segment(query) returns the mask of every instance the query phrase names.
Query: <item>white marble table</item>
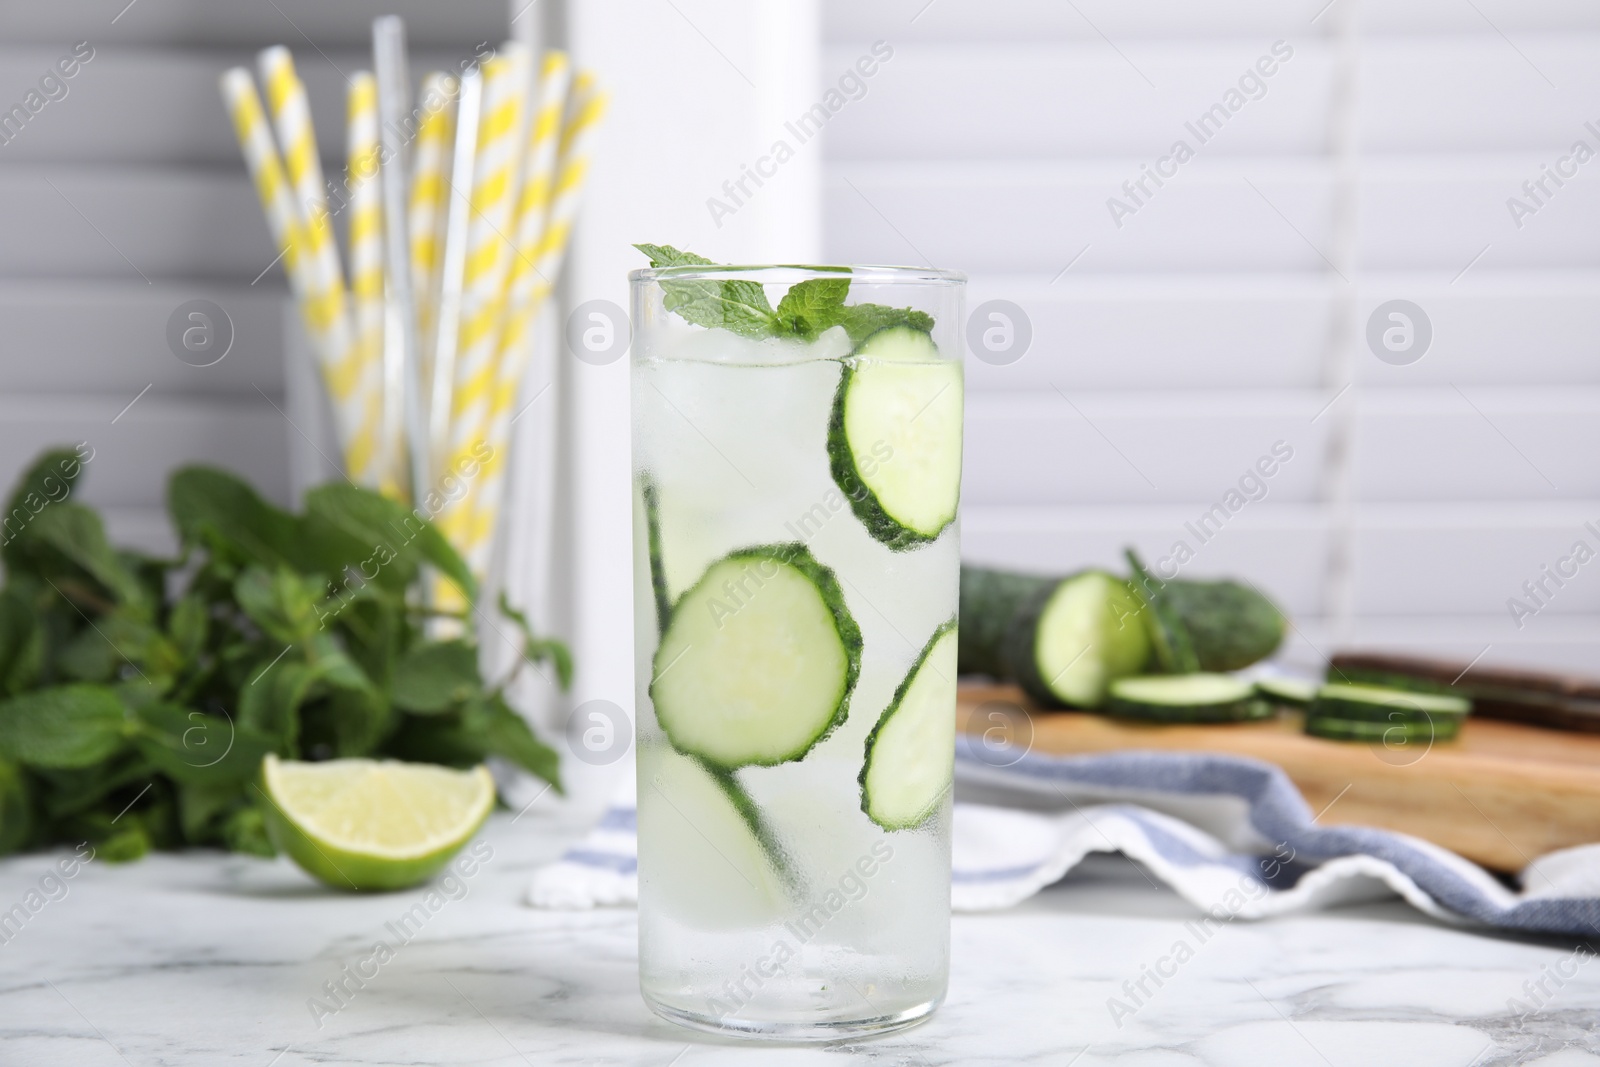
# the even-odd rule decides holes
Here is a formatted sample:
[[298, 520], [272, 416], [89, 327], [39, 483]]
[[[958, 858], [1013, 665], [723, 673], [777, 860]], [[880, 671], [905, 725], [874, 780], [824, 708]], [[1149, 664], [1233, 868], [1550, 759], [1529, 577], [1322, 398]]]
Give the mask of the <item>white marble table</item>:
[[[992, 1063], [1360, 1067], [1374, 1065], [1600, 1064], [1600, 964], [1560, 942], [1485, 936], [1433, 923], [1396, 903], [1224, 928], [1198, 950], [1130, 1016], [1114, 1020], [1106, 1002], [1184, 937], [1192, 910], [1120, 859], [1102, 858], [1034, 900], [1009, 912], [956, 918], [951, 998], [928, 1024], [874, 1041], [830, 1047], [756, 1047], [708, 1040], [655, 1019], [636, 994], [634, 912], [541, 913], [520, 904], [531, 868], [558, 850], [574, 829], [573, 816], [534, 811], [516, 823], [497, 815], [483, 835], [495, 852], [459, 898], [441, 904], [361, 989], [348, 979], [345, 1007], [319, 1016], [307, 1006], [347, 965], [358, 967], [425, 891], [357, 897], [322, 890], [289, 864], [213, 854], [162, 855], [120, 868], [91, 862], [0, 947], [0, 1064], [170, 1065], [431, 1064], [780, 1064], [863, 1062], [916, 1065]], [[0, 862], [0, 909], [24, 899], [64, 853], [29, 855]], [[1555, 969], [1577, 972], [1535, 1012], [1518, 1019], [1506, 1001]]]

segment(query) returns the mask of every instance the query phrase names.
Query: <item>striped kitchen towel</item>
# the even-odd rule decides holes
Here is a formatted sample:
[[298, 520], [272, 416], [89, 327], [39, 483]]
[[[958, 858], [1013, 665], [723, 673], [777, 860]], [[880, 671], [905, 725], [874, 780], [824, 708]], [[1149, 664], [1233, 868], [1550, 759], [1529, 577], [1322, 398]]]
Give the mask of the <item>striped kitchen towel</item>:
[[[1091, 852], [1121, 852], [1215, 920], [1252, 919], [1398, 895], [1423, 912], [1447, 921], [1573, 935], [1600, 934], [1600, 843], [1538, 857], [1521, 872], [1515, 890], [1461, 856], [1402, 833], [1354, 826], [1322, 826], [1282, 770], [1254, 759], [1213, 754], [1134, 751], [1060, 758], [1028, 752], [1001, 753], [963, 734], [957, 741], [957, 801], [954, 807], [952, 906], [959, 911], [994, 910], [1014, 905], [1060, 879]], [[637, 897], [635, 811], [631, 786], [582, 842], [535, 874], [528, 901], [538, 908], [578, 908], [635, 903]]]

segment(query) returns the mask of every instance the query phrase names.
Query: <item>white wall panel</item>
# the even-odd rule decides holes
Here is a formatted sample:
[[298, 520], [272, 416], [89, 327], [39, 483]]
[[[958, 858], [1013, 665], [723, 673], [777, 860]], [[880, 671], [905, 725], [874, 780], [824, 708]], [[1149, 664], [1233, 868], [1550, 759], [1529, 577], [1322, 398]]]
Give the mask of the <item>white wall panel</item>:
[[[1020, 305], [1027, 317], [1032, 339], [1023, 357], [1003, 366], [968, 357], [968, 390], [1072, 389], [1315, 388], [1321, 383], [1338, 284], [1315, 272], [1265, 274], [1077, 273], [1077, 267], [1062, 276], [978, 274], [969, 283], [969, 310], [995, 299]], [[1433, 341], [1422, 359], [1403, 367], [1385, 363], [1360, 346], [1352, 369], [1357, 386], [1379, 388], [1596, 385], [1600, 377], [1600, 271], [1505, 271], [1479, 266], [1453, 282], [1449, 272], [1367, 272], [1359, 280], [1356, 322], [1363, 325], [1381, 303], [1398, 298], [1412, 300], [1428, 315]]]
[[[897, 32], [911, 40], [968, 42], [1056, 40], [1111, 40], [1224, 38], [1265, 33], [1326, 32], [1331, 20], [1320, 17], [1328, 0], [1220, 0], [1200, 6], [1183, 0], [1078, 0], [1068, 5], [1055, 0], [987, 0], [980, 2], [909, 0], [827, 0], [825, 22], [829, 42], [889, 36]], [[1363, 22], [1371, 31], [1394, 34], [1486, 33], [1485, 18], [1505, 32], [1600, 30], [1600, 10], [1586, 0], [1475, 0], [1471, 5], [1430, 0], [1387, 0], [1363, 5]]]
[[112, 544], [131, 548], [151, 554], [170, 558], [176, 554], [179, 546], [165, 509], [153, 507], [128, 508], [110, 507], [101, 509], [108, 537]]
[[[1136, 46], [1138, 67], [1156, 84], [1153, 89], [1126, 60], [1099, 40], [1067, 43], [929, 44], [903, 41], [891, 35], [884, 39], [896, 51], [865, 88], [865, 95], [846, 106], [827, 125], [830, 155], [840, 159], [1042, 159], [1132, 155], [1152, 161], [1180, 137], [1199, 149], [1199, 138], [1184, 127], [1219, 102], [1275, 43], [1271, 36], [1202, 42], [1158, 42]], [[1266, 64], [1275, 73], [1247, 86], [1252, 98], [1217, 130], [1217, 120], [1200, 132], [1217, 135], [1203, 147], [1208, 154], [1318, 153], [1325, 144], [1327, 96], [1331, 84], [1328, 48], [1321, 42], [1298, 37], [1287, 44], [1288, 59]], [[824, 59], [824, 73], [846, 69], [870, 42], [865, 40], [830, 47]]]
[[[241, 167], [239, 149], [217, 88], [220, 74], [230, 66], [256, 67], [256, 51], [238, 48], [210, 49], [148, 48], [106, 43], [96, 36], [94, 57], [66, 82], [66, 96], [50, 102], [0, 147], [0, 164], [28, 162], [135, 164], [156, 166], [199, 165], [235, 170]], [[297, 37], [284, 41], [295, 52], [296, 68], [306, 85], [318, 142], [329, 178], [342, 171], [345, 158], [346, 75], [372, 66], [369, 51], [344, 48], [313, 49]], [[46, 45], [0, 47], [0, 113], [21, 99], [66, 50]], [[475, 45], [464, 44], [453, 50], [424, 47], [411, 50], [411, 70], [417, 82], [428, 69], [456, 70], [459, 61], [472, 57]], [[496, 47], [505, 31], [481, 39]]]
[[1498, 270], [1480, 264], [1457, 279], [1453, 272], [1417, 273], [1368, 272], [1361, 277], [1357, 322], [1364, 325], [1380, 303], [1401, 297], [1417, 304], [1429, 319], [1434, 337], [1430, 348], [1417, 362], [1399, 366], [1383, 363], [1366, 348], [1359, 348], [1354, 363], [1354, 379], [1360, 387], [1411, 388], [1418, 386], [1555, 386], [1600, 384], [1600, 272], [1589, 270]]
[[972, 504], [1068, 504], [1192, 502], [1197, 513], [1246, 481], [1242, 492], [1284, 501], [1307, 501], [1316, 497], [1327, 422], [1311, 422], [1322, 402], [1314, 394], [1268, 392], [1104, 394], [1047, 389], [1033, 394], [979, 393], [968, 398], [963, 500]]
[[[207, 282], [164, 282], [149, 286], [136, 277], [130, 282], [0, 281], [0, 359], [4, 360], [4, 388], [10, 393], [75, 393], [85, 389], [130, 397], [149, 384], [156, 396], [222, 396], [242, 394], [259, 399], [256, 388], [275, 398], [284, 388], [282, 307], [288, 295], [268, 278], [253, 286], [221, 286]], [[214, 365], [201, 367], [180, 361], [168, 344], [167, 323], [180, 306], [193, 299], [207, 299], [221, 307], [232, 324], [233, 346]]]
[[1512, 506], [1514, 502], [1544, 502], [1561, 498], [1600, 498], [1600, 390], [1593, 388], [1541, 389], [1468, 388], [1393, 390], [1355, 395], [1350, 401], [1359, 411], [1355, 467], [1359, 498], [1374, 501], [1480, 501], [1488, 505]]
[[184, 277], [236, 280], [247, 285], [265, 271], [268, 279], [281, 278], [281, 266], [273, 266], [277, 251], [241, 163], [239, 172], [170, 168], [48, 167], [24, 165], [0, 168], [0, 231], [8, 236], [0, 246], [0, 276], [90, 278], [129, 282]]
[[376, 14], [397, 13], [406, 20], [409, 38], [415, 43], [468, 45], [487, 36], [496, 41], [507, 35], [507, 7], [503, 0], [453, 0], [448, 5], [431, 0], [385, 0], [381, 6], [373, 3], [328, 3], [323, 0], [274, 0], [264, 3], [205, 0], [137, 0], [138, 17], [121, 15], [129, 0], [81, 0], [43, 5], [22, 0], [2, 0], [0, 11], [6, 42], [47, 44], [82, 39], [87, 29], [95, 32], [96, 39], [118, 44], [197, 47], [258, 47], [281, 42], [297, 49], [308, 40], [321, 47], [366, 47], [370, 42], [370, 22]]
[[1311, 388], [1318, 384], [1329, 325], [1331, 286], [1314, 273], [1255, 274], [1224, 276], [1187, 274], [1079, 275], [1074, 271], [1061, 276], [977, 274], [969, 280], [969, 316], [987, 301], [1006, 300], [1023, 308], [1032, 340], [1020, 359], [1000, 366], [968, 355], [966, 377], [968, 390], [1128, 389]]
[[[840, 163], [830, 169], [826, 198], [828, 246], [848, 261], [957, 263], [972, 271], [1039, 271], [1053, 276], [1080, 255], [1073, 271], [1272, 270], [1328, 271], [1332, 174], [1322, 163], [1271, 157], [1198, 157], [1136, 205], [1120, 186], [1140, 176], [1139, 159], [1086, 162], [953, 163], [938, 168], [902, 163]], [[1524, 181], [1541, 173], [1539, 156], [1500, 155], [1467, 157], [1399, 157], [1371, 160], [1362, 171], [1359, 264], [1368, 269], [1461, 271], [1475, 261], [1484, 269], [1515, 267], [1600, 268], [1600, 183], [1573, 182], [1519, 230], [1504, 203]], [[1136, 210], [1115, 221], [1106, 203], [1115, 197]]]
[[47, 447], [87, 442], [96, 452], [81, 478], [83, 501], [96, 506], [160, 505], [165, 499], [166, 479], [172, 468], [188, 463], [202, 463], [230, 470], [250, 481], [263, 495], [281, 503], [287, 503], [287, 434], [293, 432], [273, 405], [260, 398], [223, 401], [167, 398], [151, 392], [135, 401], [135, 394], [78, 393], [68, 398], [7, 398], [0, 402], [0, 484], [9, 487], [33, 458]]
[[[1517, 631], [1505, 601], [1525, 595], [1521, 583], [1540, 579], [1542, 566], [1555, 567], [1580, 539], [1600, 555], [1600, 535], [1586, 528], [1591, 521], [1600, 529], [1600, 501], [1533, 504], [1377, 505], [1361, 508], [1355, 541], [1355, 598], [1358, 615], [1418, 615], [1424, 605], [1430, 615], [1468, 614], [1500, 619], [1507, 633]], [[1590, 561], [1560, 590], [1552, 584], [1546, 612], [1558, 615], [1600, 612], [1600, 563]]]
[[1111, 270], [1321, 270], [1324, 264], [1316, 249], [1328, 247], [1327, 170], [1317, 165], [1258, 159], [1245, 169], [1235, 161], [1197, 159], [1118, 227], [1105, 204], [1125, 182], [1139, 177], [1139, 159], [1089, 162], [952, 164], [937, 168], [905, 163], [842, 163], [831, 167], [825, 191], [825, 234], [831, 254], [850, 262], [955, 263], [972, 272], [1038, 271], [1053, 276], [1076, 260], [1073, 270], [1082, 273]]
[[[1222, 39], [1126, 39], [1116, 52], [1099, 39], [1054, 42], [1033, 37], [1005, 42], [923, 42], [883, 31], [895, 57], [827, 127], [830, 154], [839, 159], [1076, 159], [1127, 155], [1151, 161], [1180, 137], [1208, 155], [1319, 154], [1327, 149], [1333, 69], [1331, 45], [1300, 26], [1277, 38], [1268, 30]], [[1378, 38], [1363, 47], [1358, 108], [1363, 152], [1393, 154], [1529, 151], [1555, 157], [1579, 137], [1598, 145], [1584, 123], [1600, 119], [1600, 32], [1521, 34], [1515, 49], [1480, 23], [1474, 33], [1438, 37]], [[1241, 76], [1280, 39], [1293, 53], [1266, 65], [1275, 73], [1245, 86], [1249, 98], [1204, 145], [1186, 127], [1237, 85]], [[831, 45], [824, 59], [824, 71], [845, 70], [871, 39]]]

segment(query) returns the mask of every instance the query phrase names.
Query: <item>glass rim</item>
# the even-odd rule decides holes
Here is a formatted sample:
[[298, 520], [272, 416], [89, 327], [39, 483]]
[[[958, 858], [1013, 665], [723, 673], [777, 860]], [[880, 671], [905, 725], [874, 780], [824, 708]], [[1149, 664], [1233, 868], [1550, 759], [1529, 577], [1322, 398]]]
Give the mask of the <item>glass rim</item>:
[[929, 267], [868, 264], [864, 265], [770, 264], [698, 264], [636, 269], [628, 273], [629, 282], [636, 284], [664, 280], [689, 280], [777, 272], [806, 279], [848, 276], [851, 281], [870, 284], [929, 285], [964, 283], [968, 280], [965, 272]]

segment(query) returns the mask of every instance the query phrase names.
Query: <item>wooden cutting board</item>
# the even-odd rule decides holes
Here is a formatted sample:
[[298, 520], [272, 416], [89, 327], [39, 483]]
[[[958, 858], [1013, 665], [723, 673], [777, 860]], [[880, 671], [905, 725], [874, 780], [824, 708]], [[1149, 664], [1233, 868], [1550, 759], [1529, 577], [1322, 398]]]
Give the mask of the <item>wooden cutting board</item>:
[[1600, 735], [1564, 732], [1519, 723], [1469, 717], [1457, 739], [1424, 749], [1329, 741], [1303, 734], [1298, 714], [1258, 723], [1207, 725], [1148, 725], [1088, 713], [1033, 710], [1019, 688], [963, 683], [958, 696], [958, 723], [967, 732], [1001, 731], [995, 735], [1046, 753], [1066, 755], [1133, 749], [1207, 751], [1254, 757], [1280, 766], [1301, 791], [1321, 824], [1359, 824], [1397, 830], [1435, 843], [1501, 872], [1519, 870], [1534, 858], [1556, 849], [1600, 842]]

